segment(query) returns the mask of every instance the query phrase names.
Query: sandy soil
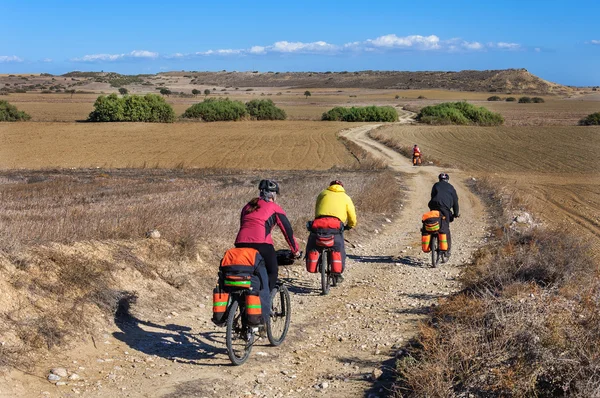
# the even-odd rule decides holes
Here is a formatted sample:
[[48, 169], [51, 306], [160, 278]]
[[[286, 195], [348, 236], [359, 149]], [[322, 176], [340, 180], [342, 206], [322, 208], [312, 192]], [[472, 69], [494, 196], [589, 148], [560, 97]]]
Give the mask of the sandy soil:
[[[55, 357], [42, 360], [32, 374], [14, 371], [1, 381], [0, 396], [62, 397], [66, 396], [115, 397], [229, 397], [252, 396], [272, 397], [357, 396], [383, 396], [391, 380], [396, 351], [417, 332], [417, 323], [439, 299], [459, 289], [456, 279], [461, 266], [486, 238], [486, 216], [480, 201], [467, 190], [462, 182], [464, 174], [451, 172], [453, 183], [461, 199], [461, 217], [452, 226], [454, 247], [452, 260], [436, 269], [430, 267], [427, 256], [420, 251], [420, 216], [426, 209], [430, 188], [439, 172], [435, 167], [412, 167], [407, 159], [368, 138], [366, 134], [374, 126], [364, 126], [348, 130], [343, 134], [377, 156], [382, 157], [399, 173], [399, 181], [407, 187], [408, 193], [401, 212], [372, 233], [372, 239], [359, 242], [348, 232], [348, 265], [345, 282], [332, 290], [329, 296], [319, 296], [317, 275], [307, 274], [300, 263], [280, 271], [291, 291], [293, 312], [290, 333], [282, 346], [274, 348], [259, 341], [247, 363], [240, 367], [231, 367], [225, 351], [224, 329], [213, 326], [210, 320], [210, 291], [206, 291], [204, 303], [180, 302], [175, 304], [172, 311], [160, 312], [149, 303], [132, 307], [131, 315], [117, 317], [113, 328], [105, 331], [103, 339], [66, 351]], [[82, 378], [62, 386], [54, 386], [45, 380], [48, 369], [62, 365]]]

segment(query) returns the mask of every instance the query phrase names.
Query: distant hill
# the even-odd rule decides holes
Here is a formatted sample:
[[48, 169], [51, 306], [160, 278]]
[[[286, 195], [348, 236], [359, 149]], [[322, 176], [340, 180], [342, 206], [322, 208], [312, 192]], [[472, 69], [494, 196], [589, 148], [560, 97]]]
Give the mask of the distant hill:
[[566, 94], [573, 90], [569, 87], [549, 82], [530, 73], [525, 69], [509, 69], [505, 70], [486, 70], [482, 71], [470, 70], [455, 72], [428, 71], [420, 72], [385, 71], [337, 72], [181, 72], [165, 72], [158, 75], [171, 76], [192, 76], [192, 83], [205, 85], [247, 87], [282, 87], [311, 88], [322, 87], [345, 88], [394, 89], [442, 89], [462, 91], [495, 92], [503, 92], [537, 94]]
[[456, 72], [427, 71], [419, 72], [387, 71], [331, 72], [197, 72], [193, 71], [167, 72], [156, 74], [123, 75], [115, 72], [89, 72], [73, 71], [60, 76], [55, 76], [48, 73], [24, 75], [0, 75], [0, 94], [28, 92], [56, 93], [61, 92], [110, 92], [126, 86], [136, 93], [154, 92], [162, 87], [169, 87], [173, 92], [190, 94], [194, 88], [219, 87], [253, 88], [262, 87], [308, 89], [323, 88], [393, 89], [397, 90], [414, 89], [443, 89], [448, 90], [499, 93], [553, 95], [569, 96], [574, 92], [573, 88], [549, 82], [538, 77], [523, 69], [508, 69], [506, 70], [486, 70], [482, 71], [468, 70]]

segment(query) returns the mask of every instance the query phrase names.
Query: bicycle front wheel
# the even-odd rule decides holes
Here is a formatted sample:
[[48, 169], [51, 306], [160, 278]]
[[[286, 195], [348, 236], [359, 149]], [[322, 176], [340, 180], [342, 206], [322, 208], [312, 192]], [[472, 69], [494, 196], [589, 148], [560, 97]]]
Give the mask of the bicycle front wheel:
[[271, 313], [267, 323], [267, 336], [269, 341], [272, 346], [279, 346], [284, 341], [290, 326], [291, 316], [291, 301], [288, 289], [283, 285], [281, 285], [274, 289], [271, 295]]
[[437, 267], [439, 259], [439, 248], [438, 235], [434, 233], [431, 237], [430, 247], [431, 251], [431, 257], [432, 267], [435, 268]]
[[227, 351], [229, 358], [234, 365], [239, 366], [246, 362], [250, 355], [254, 341], [254, 335], [248, 327], [244, 325], [242, 319], [243, 315], [241, 309], [237, 300], [232, 300], [227, 320], [226, 331], [226, 341]]

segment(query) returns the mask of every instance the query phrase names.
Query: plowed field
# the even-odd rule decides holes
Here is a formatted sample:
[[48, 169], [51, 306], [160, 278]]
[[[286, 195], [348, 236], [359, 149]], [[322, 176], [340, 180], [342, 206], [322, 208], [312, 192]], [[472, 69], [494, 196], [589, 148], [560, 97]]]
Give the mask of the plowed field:
[[172, 167], [258, 169], [315, 169], [322, 170], [337, 166], [352, 166], [356, 161], [337, 138], [336, 133], [348, 125], [342, 123], [320, 122], [253, 122], [194, 123], [157, 124], [129, 123], [0, 123], [0, 169], [22, 168], [33, 169], [47, 168], [96, 167], [121, 168], [126, 167]]
[[393, 140], [402, 145], [407, 146], [418, 143], [425, 155], [453, 165], [469, 172], [478, 177], [489, 177], [500, 186], [507, 186], [516, 200], [520, 200], [547, 224], [554, 227], [570, 229], [595, 238], [596, 244], [600, 245], [600, 143], [600, 127], [506, 127], [492, 128], [447, 126], [441, 127], [389, 126], [372, 133], [373, 137]]

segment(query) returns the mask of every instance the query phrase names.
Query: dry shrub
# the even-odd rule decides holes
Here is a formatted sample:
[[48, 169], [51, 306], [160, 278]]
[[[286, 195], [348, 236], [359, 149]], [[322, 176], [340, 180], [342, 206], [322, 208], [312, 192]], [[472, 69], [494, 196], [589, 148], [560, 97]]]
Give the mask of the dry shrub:
[[399, 362], [398, 396], [512, 396], [599, 396], [600, 389], [600, 330], [597, 326], [600, 319], [600, 284], [597, 265], [590, 261], [588, 248], [570, 236], [556, 232], [533, 231], [526, 235], [514, 237], [497, 246], [489, 246], [461, 276], [466, 289], [442, 303], [435, 309], [432, 319], [423, 326], [419, 337], [405, 353]]
[[392, 214], [397, 210], [402, 198], [404, 197], [404, 193], [400, 184], [395, 174], [389, 170], [378, 174], [368, 182], [367, 187], [359, 195], [354, 198], [355, 206], [362, 212], [377, 214]]

